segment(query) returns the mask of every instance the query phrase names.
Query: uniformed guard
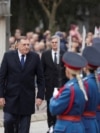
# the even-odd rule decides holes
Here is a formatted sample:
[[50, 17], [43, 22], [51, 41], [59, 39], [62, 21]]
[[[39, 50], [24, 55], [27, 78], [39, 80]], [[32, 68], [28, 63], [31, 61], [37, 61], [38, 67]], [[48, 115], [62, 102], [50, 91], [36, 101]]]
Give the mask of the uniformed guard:
[[100, 68], [98, 68], [97, 73], [98, 78], [99, 82], [98, 80], [98, 85], [99, 89], [98, 94], [99, 98], [98, 96], [98, 103], [96, 115], [97, 117], [96, 118], [98, 123], [99, 129], [100, 132]]
[[98, 80], [96, 72], [97, 69], [100, 64], [100, 53], [94, 48], [90, 46], [91, 47], [86, 47], [83, 52], [83, 56], [85, 57], [88, 62], [87, 68], [86, 66], [84, 69], [85, 74], [86, 72], [86, 77], [82, 80], [84, 80], [84, 83], [88, 97], [88, 101], [87, 101], [83, 115], [83, 125], [84, 123], [86, 133], [100, 133], [98, 126], [98, 124], [96, 118], [96, 111], [98, 103]]
[[[99, 132], [100, 130], [100, 65], [98, 69], [97, 68], [97, 73], [99, 82], [98, 83], [99, 91], [98, 96], [99, 94], [99, 100], [98, 103], [99, 101], [97, 108], [96, 117], [97, 115], [97, 120], [99, 127]], [[97, 49], [95, 50], [98, 50], [100, 53], [100, 40], [99, 42], [95, 42], [93, 43], [93, 47]], [[100, 61], [100, 57], [99, 55], [99, 59]]]
[[85, 133], [85, 130], [83, 125], [81, 121], [81, 114], [83, 113], [85, 105], [87, 98], [86, 92], [85, 92], [84, 88], [83, 83], [80, 77], [81, 69], [88, 64], [84, 57], [81, 56], [75, 53], [71, 52], [66, 52], [63, 56], [63, 61], [65, 65], [65, 71], [66, 75], [69, 79], [69, 80], [63, 87], [59, 89], [58, 93], [55, 94], [55, 91], [54, 94], [50, 101], [50, 110], [53, 115], [57, 115], [57, 119], [56, 123], [54, 127], [54, 133], [58, 133], [56, 132], [63, 133], [61, 132], [66, 133]]
[[98, 37], [94, 38], [93, 37], [92, 43], [95, 44], [100, 44], [100, 38]]

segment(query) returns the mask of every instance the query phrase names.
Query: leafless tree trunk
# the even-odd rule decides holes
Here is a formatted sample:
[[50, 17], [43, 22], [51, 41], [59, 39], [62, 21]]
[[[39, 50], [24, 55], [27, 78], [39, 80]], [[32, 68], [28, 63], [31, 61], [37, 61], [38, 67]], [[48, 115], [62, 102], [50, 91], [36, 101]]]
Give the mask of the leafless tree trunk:
[[46, 14], [46, 15], [48, 19], [49, 24], [48, 29], [52, 31], [53, 33], [56, 28], [56, 21], [55, 17], [56, 19], [56, 14], [58, 6], [60, 5], [63, 0], [50, 0], [52, 1], [48, 0], [39, 0], [39, 2], [43, 9]]
[[26, 4], [26, 0], [20, 0], [19, 7], [20, 5], [19, 12], [18, 24], [18, 28], [19, 28], [24, 32], [25, 18], [25, 12]]

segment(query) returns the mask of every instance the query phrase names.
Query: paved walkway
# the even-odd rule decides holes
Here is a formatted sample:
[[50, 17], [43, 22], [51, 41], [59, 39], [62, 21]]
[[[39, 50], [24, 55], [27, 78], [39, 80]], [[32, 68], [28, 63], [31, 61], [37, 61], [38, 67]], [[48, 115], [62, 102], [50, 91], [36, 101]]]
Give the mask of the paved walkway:
[[[44, 120], [48, 119], [47, 118], [46, 111], [46, 102], [44, 100], [42, 104], [39, 108], [39, 109], [38, 111], [36, 107], [36, 113], [32, 115], [31, 122], [39, 121]], [[0, 113], [0, 127], [4, 126], [3, 125], [3, 112], [1, 108]]]
[[[30, 129], [30, 133], [46, 133], [48, 129], [47, 125], [47, 121], [45, 120], [41, 121], [39, 121], [31, 122]], [[0, 133], [4, 133], [4, 128], [2, 127], [0, 127]]]

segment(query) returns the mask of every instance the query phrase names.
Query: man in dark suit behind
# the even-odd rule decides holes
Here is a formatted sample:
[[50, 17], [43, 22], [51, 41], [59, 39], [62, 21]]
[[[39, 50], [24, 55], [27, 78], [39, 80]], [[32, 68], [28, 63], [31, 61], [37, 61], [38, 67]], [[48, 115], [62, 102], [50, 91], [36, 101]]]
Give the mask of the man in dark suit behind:
[[5, 53], [1, 64], [0, 73], [0, 106], [3, 106], [4, 112], [4, 125], [5, 133], [29, 133], [30, 124], [31, 114], [33, 114], [35, 111], [35, 74], [37, 77], [37, 81], [38, 89], [37, 93], [36, 104], [37, 106], [41, 105], [42, 101], [44, 97], [44, 79], [42, 67], [40, 59], [38, 55], [34, 52], [30, 52], [29, 41], [24, 39], [21, 39], [18, 44], [17, 48], [19, 49], [15, 51], [10, 51]]
[[[62, 86], [66, 81], [67, 80], [65, 76], [65, 71], [63, 63], [61, 59], [62, 59], [62, 56], [64, 52], [62, 51], [61, 50], [59, 55], [58, 50], [58, 45], [59, 41], [57, 36], [53, 36], [51, 39], [51, 49], [46, 51], [42, 53], [41, 61], [42, 61], [44, 73], [45, 81], [45, 89], [46, 87], [45, 94], [45, 98], [47, 102], [47, 121], [49, 129], [52, 125], [54, 125], [56, 121], [56, 116], [52, 116], [49, 110], [49, 106], [50, 98], [52, 97], [55, 86], [56, 87], [58, 88]], [[58, 56], [60, 56], [60, 61], [59, 66], [55, 61], [55, 57], [56, 55], [56, 62], [58, 59]]]

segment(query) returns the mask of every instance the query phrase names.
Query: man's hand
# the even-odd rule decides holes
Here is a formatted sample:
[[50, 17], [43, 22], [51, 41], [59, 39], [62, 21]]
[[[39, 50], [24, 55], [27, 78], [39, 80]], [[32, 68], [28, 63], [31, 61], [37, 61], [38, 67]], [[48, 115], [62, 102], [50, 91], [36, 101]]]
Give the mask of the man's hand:
[[4, 107], [5, 103], [5, 98], [0, 98], [0, 106]]
[[36, 104], [38, 111], [39, 109], [40, 104], [41, 105], [43, 100], [38, 98], [36, 100]]

